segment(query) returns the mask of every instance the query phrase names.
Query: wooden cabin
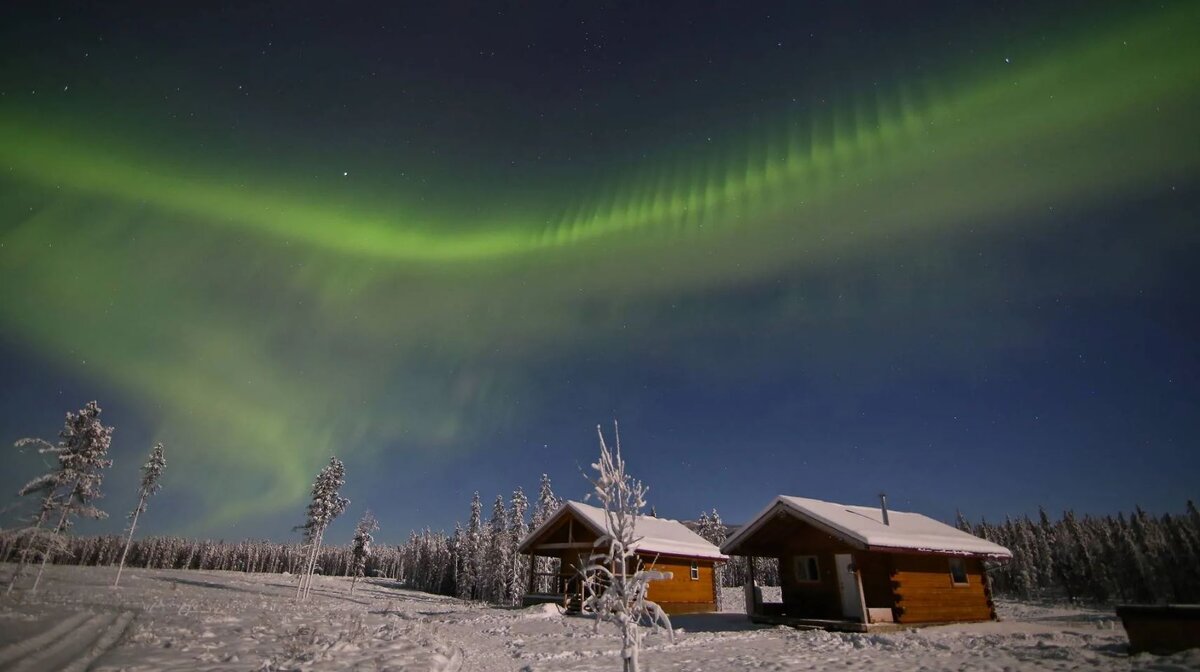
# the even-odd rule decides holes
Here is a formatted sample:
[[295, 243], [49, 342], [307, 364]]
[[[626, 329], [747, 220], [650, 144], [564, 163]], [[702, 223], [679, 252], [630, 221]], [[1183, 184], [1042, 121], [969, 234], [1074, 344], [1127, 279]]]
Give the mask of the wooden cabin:
[[780, 496], [727, 539], [720, 549], [724, 554], [778, 559], [783, 602], [762, 604], [751, 584], [747, 589], [748, 614], [755, 622], [821, 625], [833, 629], [864, 631], [883, 624], [904, 625], [993, 620], [995, 613], [984, 561], [1004, 562], [1013, 556], [1008, 549], [917, 513], [888, 511], [885, 504], [880, 507], [852, 506], [798, 497]]
[[[638, 516], [634, 530], [639, 540], [634, 547], [642, 568], [669, 573], [669, 578], [651, 582], [646, 596], [670, 614], [710, 612], [717, 610], [716, 565], [728, 559], [713, 545], [678, 521], [647, 516]], [[523, 599], [523, 605], [551, 602], [559, 603], [571, 610], [578, 610], [584, 598], [583, 589], [584, 572], [597, 541], [609, 533], [604, 509], [568, 500], [549, 518], [522, 541], [518, 549], [520, 553], [559, 560], [557, 570], [547, 573], [537, 571], [537, 562], [531, 562], [528, 589]]]

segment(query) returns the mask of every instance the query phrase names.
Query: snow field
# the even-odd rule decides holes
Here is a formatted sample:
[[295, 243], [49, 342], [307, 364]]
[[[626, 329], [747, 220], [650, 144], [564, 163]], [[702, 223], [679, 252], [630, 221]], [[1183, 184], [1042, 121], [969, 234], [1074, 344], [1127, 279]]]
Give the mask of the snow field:
[[[367, 579], [349, 596], [349, 578], [317, 576], [308, 602], [295, 602], [296, 576], [229, 572], [126, 569], [120, 590], [110, 589], [114, 568], [51, 566], [41, 594], [0, 600], [0, 667], [18, 665], [17, 669], [84, 669], [137, 672], [152, 670], [458, 670], [470, 671], [619, 670], [620, 637], [614, 627], [585, 618], [562, 616], [555, 605], [502, 609], [396, 588], [389, 580]], [[1200, 671], [1200, 649], [1164, 657], [1126, 655], [1126, 634], [1111, 612], [1007, 602], [999, 604], [1002, 622], [938, 626], [883, 634], [836, 633], [754, 626], [738, 613], [677, 616], [675, 645], [659, 635], [648, 634], [641, 658], [646, 669], [662, 672], [745, 670], [984, 670], [1152, 670], [1158, 672]], [[727, 589], [726, 609], [740, 609], [742, 589]], [[117, 622], [132, 618], [122, 636]], [[12, 571], [0, 565], [0, 579]]]
[[49, 628], [25, 638], [14, 641], [0, 649], [0, 665], [10, 665], [7, 669], [11, 672], [33, 672], [52, 669], [64, 672], [83, 672], [95, 661], [113, 648], [123, 635], [133, 618], [133, 612], [79, 611], [59, 620]]

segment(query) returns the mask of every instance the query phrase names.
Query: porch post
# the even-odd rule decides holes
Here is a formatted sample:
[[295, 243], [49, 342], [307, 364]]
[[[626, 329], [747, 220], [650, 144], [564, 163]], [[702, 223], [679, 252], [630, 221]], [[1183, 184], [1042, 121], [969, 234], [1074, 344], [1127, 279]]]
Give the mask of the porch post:
[[758, 589], [756, 585], [754, 568], [755, 560], [754, 556], [746, 556], [748, 570], [748, 574], [746, 582], [744, 586], [744, 599], [745, 609], [748, 617], [752, 619], [760, 611], [758, 598]]
[[529, 569], [527, 594], [535, 594], [535, 574], [538, 563], [538, 557], [536, 554], [536, 549], [531, 548], [529, 558]]

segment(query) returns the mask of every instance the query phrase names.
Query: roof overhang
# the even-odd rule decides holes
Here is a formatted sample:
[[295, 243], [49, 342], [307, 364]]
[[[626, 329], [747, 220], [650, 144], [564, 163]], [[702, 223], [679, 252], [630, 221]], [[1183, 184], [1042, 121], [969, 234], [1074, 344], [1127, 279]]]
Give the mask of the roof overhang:
[[[528, 554], [533, 550], [536, 541], [544, 534], [554, 528], [556, 524], [564, 518], [571, 515], [572, 508], [569, 502], [564, 502], [555, 512], [540, 525], [526, 536], [518, 546], [518, 552]], [[584, 515], [573, 515], [574, 519], [582, 524], [599, 537], [605, 536], [605, 531], [594, 526]]]
[[[538, 549], [562, 550], [561, 544], [541, 545], [536, 543], [541, 537], [552, 530], [566, 517], [570, 517], [601, 539], [605, 538], [608, 534], [607, 530], [598, 525], [575, 506], [574, 502], [567, 501], [552, 515], [522, 540], [517, 549], [519, 553], [530, 554]], [[665, 557], [724, 562], [729, 559], [726, 555], [699, 548], [693, 553], [688, 551], [687, 545], [676, 541], [655, 541], [656, 537], [641, 537], [633, 546], [633, 551], [640, 555], [651, 557]], [[712, 549], [716, 547], [706, 543], [705, 545]], [[573, 548], [582, 547], [577, 544], [572, 544]], [[586, 547], [594, 547], [590, 543]]]
[[778, 496], [747, 524], [740, 528], [720, 546], [721, 552], [728, 555], [740, 555], [739, 551], [760, 529], [778, 516], [789, 516], [807, 524], [854, 548], [875, 552], [970, 557], [993, 560], [1003, 562], [1011, 559], [1011, 553], [1004, 554], [948, 548], [924, 547], [920, 545], [906, 546], [894, 546], [882, 544], [872, 544], [822, 519], [792, 505], [783, 496]]
[[854, 547], [865, 550], [869, 547], [860, 541], [849, 537], [840, 531], [818, 519], [802, 515], [784, 502], [777, 498], [753, 518], [751, 522], [741, 527], [721, 545], [720, 551], [727, 555], [740, 555], [737, 550], [775, 517], [788, 515], [797, 518]]

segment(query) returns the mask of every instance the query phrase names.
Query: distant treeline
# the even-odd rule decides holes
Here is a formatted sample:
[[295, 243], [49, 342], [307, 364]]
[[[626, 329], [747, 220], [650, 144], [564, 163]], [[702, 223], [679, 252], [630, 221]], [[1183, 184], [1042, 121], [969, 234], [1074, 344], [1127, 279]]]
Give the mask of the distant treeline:
[[1043, 510], [1036, 521], [1026, 517], [995, 524], [984, 521], [973, 525], [959, 517], [958, 527], [1009, 548], [1014, 554], [1012, 561], [989, 570], [994, 592], [1000, 595], [1022, 598], [1051, 598], [1106, 603], [1124, 602], [1153, 603], [1173, 602], [1200, 603], [1200, 513], [1190, 500], [1183, 515], [1152, 516], [1137, 507], [1133, 513], [1101, 517], [1077, 516], [1070, 510], [1052, 522]]
[[[1024, 517], [999, 523], [957, 521], [960, 528], [1010, 548], [1014, 560], [988, 569], [995, 594], [1008, 597], [1080, 600], [1099, 603], [1132, 602], [1200, 602], [1200, 513], [1191, 501], [1183, 515], [1151, 516], [1139, 508], [1132, 513], [1100, 517], [1078, 516], [1069, 511], [1053, 521], [1042, 511], [1036, 521]], [[529, 558], [515, 553], [515, 546], [527, 531], [546, 518], [557, 504], [546, 481], [529, 525], [523, 524], [521, 495], [516, 507], [505, 507], [499, 497], [490, 519], [483, 519], [478, 495], [473, 501], [470, 521], [452, 534], [428, 530], [414, 533], [401, 545], [377, 545], [365, 568], [368, 576], [385, 577], [417, 590], [503, 604], [515, 604], [527, 588]], [[128, 567], [282, 573], [301, 573], [308, 547], [303, 544], [262, 541], [230, 542], [154, 536], [133, 540], [126, 563]], [[70, 538], [64, 551], [53, 559], [56, 564], [115, 565], [121, 553], [124, 537], [112, 535]], [[323, 547], [316, 563], [320, 574], [351, 576], [354, 559], [351, 545]], [[697, 532], [718, 545], [731, 530], [714, 510], [692, 525]], [[735, 556], [721, 571], [724, 586], [739, 586], [746, 580], [749, 559]], [[778, 562], [759, 557], [754, 575], [760, 584], [778, 585]], [[16, 561], [21, 549], [17, 539], [0, 534], [0, 561]], [[539, 558], [539, 572], [556, 572], [554, 561]]]
[[[253, 540], [233, 542], [191, 539], [171, 536], [150, 536], [132, 541], [126, 562], [126, 568], [218, 570], [277, 573], [301, 573], [309, 546], [299, 543], [281, 543]], [[117, 565], [126, 538], [116, 535], [67, 538], [64, 550], [53, 557], [50, 563], [95, 566]], [[317, 563], [321, 573], [350, 576], [353, 570], [352, 546], [348, 544], [324, 548]], [[368, 561], [368, 575], [395, 575], [400, 559], [399, 547], [380, 546]], [[14, 562], [19, 559], [22, 543], [16, 538], [0, 537], [0, 561]]]
[[[478, 492], [472, 497], [467, 525], [456, 525], [453, 534], [426, 529], [412, 532], [405, 543], [398, 545], [375, 544], [366, 562], [365, 575], [392, 579], [411, 589], [501, 604], [516, 604], [528, 588], [530, 558], [514, 551], [522, 538], [548, 518], [561, 505], [551, 488], [548, 477], [543, 475], [538, 499], [530, 506], [519, 488], [507, 501], [497, 496], [489, 518], [484, 516]], [[213, 570], [302, 574], [309, 550], [308, 544], [252, 540], [229, 542], [166, 536], [149, 536], [132, 540], [125, 565], [130, 568]], [[119, 535], [64, 538], [64, 548], [52, 558], [52, 563], [97, 566], [116, 565], [126, 539]], [[318, 574], [350, 576], [355, 565], [351, 544], [322, 546], [315, 561]], [[728, 532], [715, 511], [701, 515], [699, 523], [692, 524], [698, 533], [719, 544]], [[722, 570], [724, 586], [742, 585], [748, 573], [748, 558], [734, 558]], [[19, 535], [0, 535], [0, 561], [17, 561], [23, 547]], [[755, 575], [760, 584], [778, 585], [777, 563], [757, 558]], [[537, 558], [539, 576], [559, 571], [557, 559]], [[535, 585], [535, 592], [549, 588]]]

